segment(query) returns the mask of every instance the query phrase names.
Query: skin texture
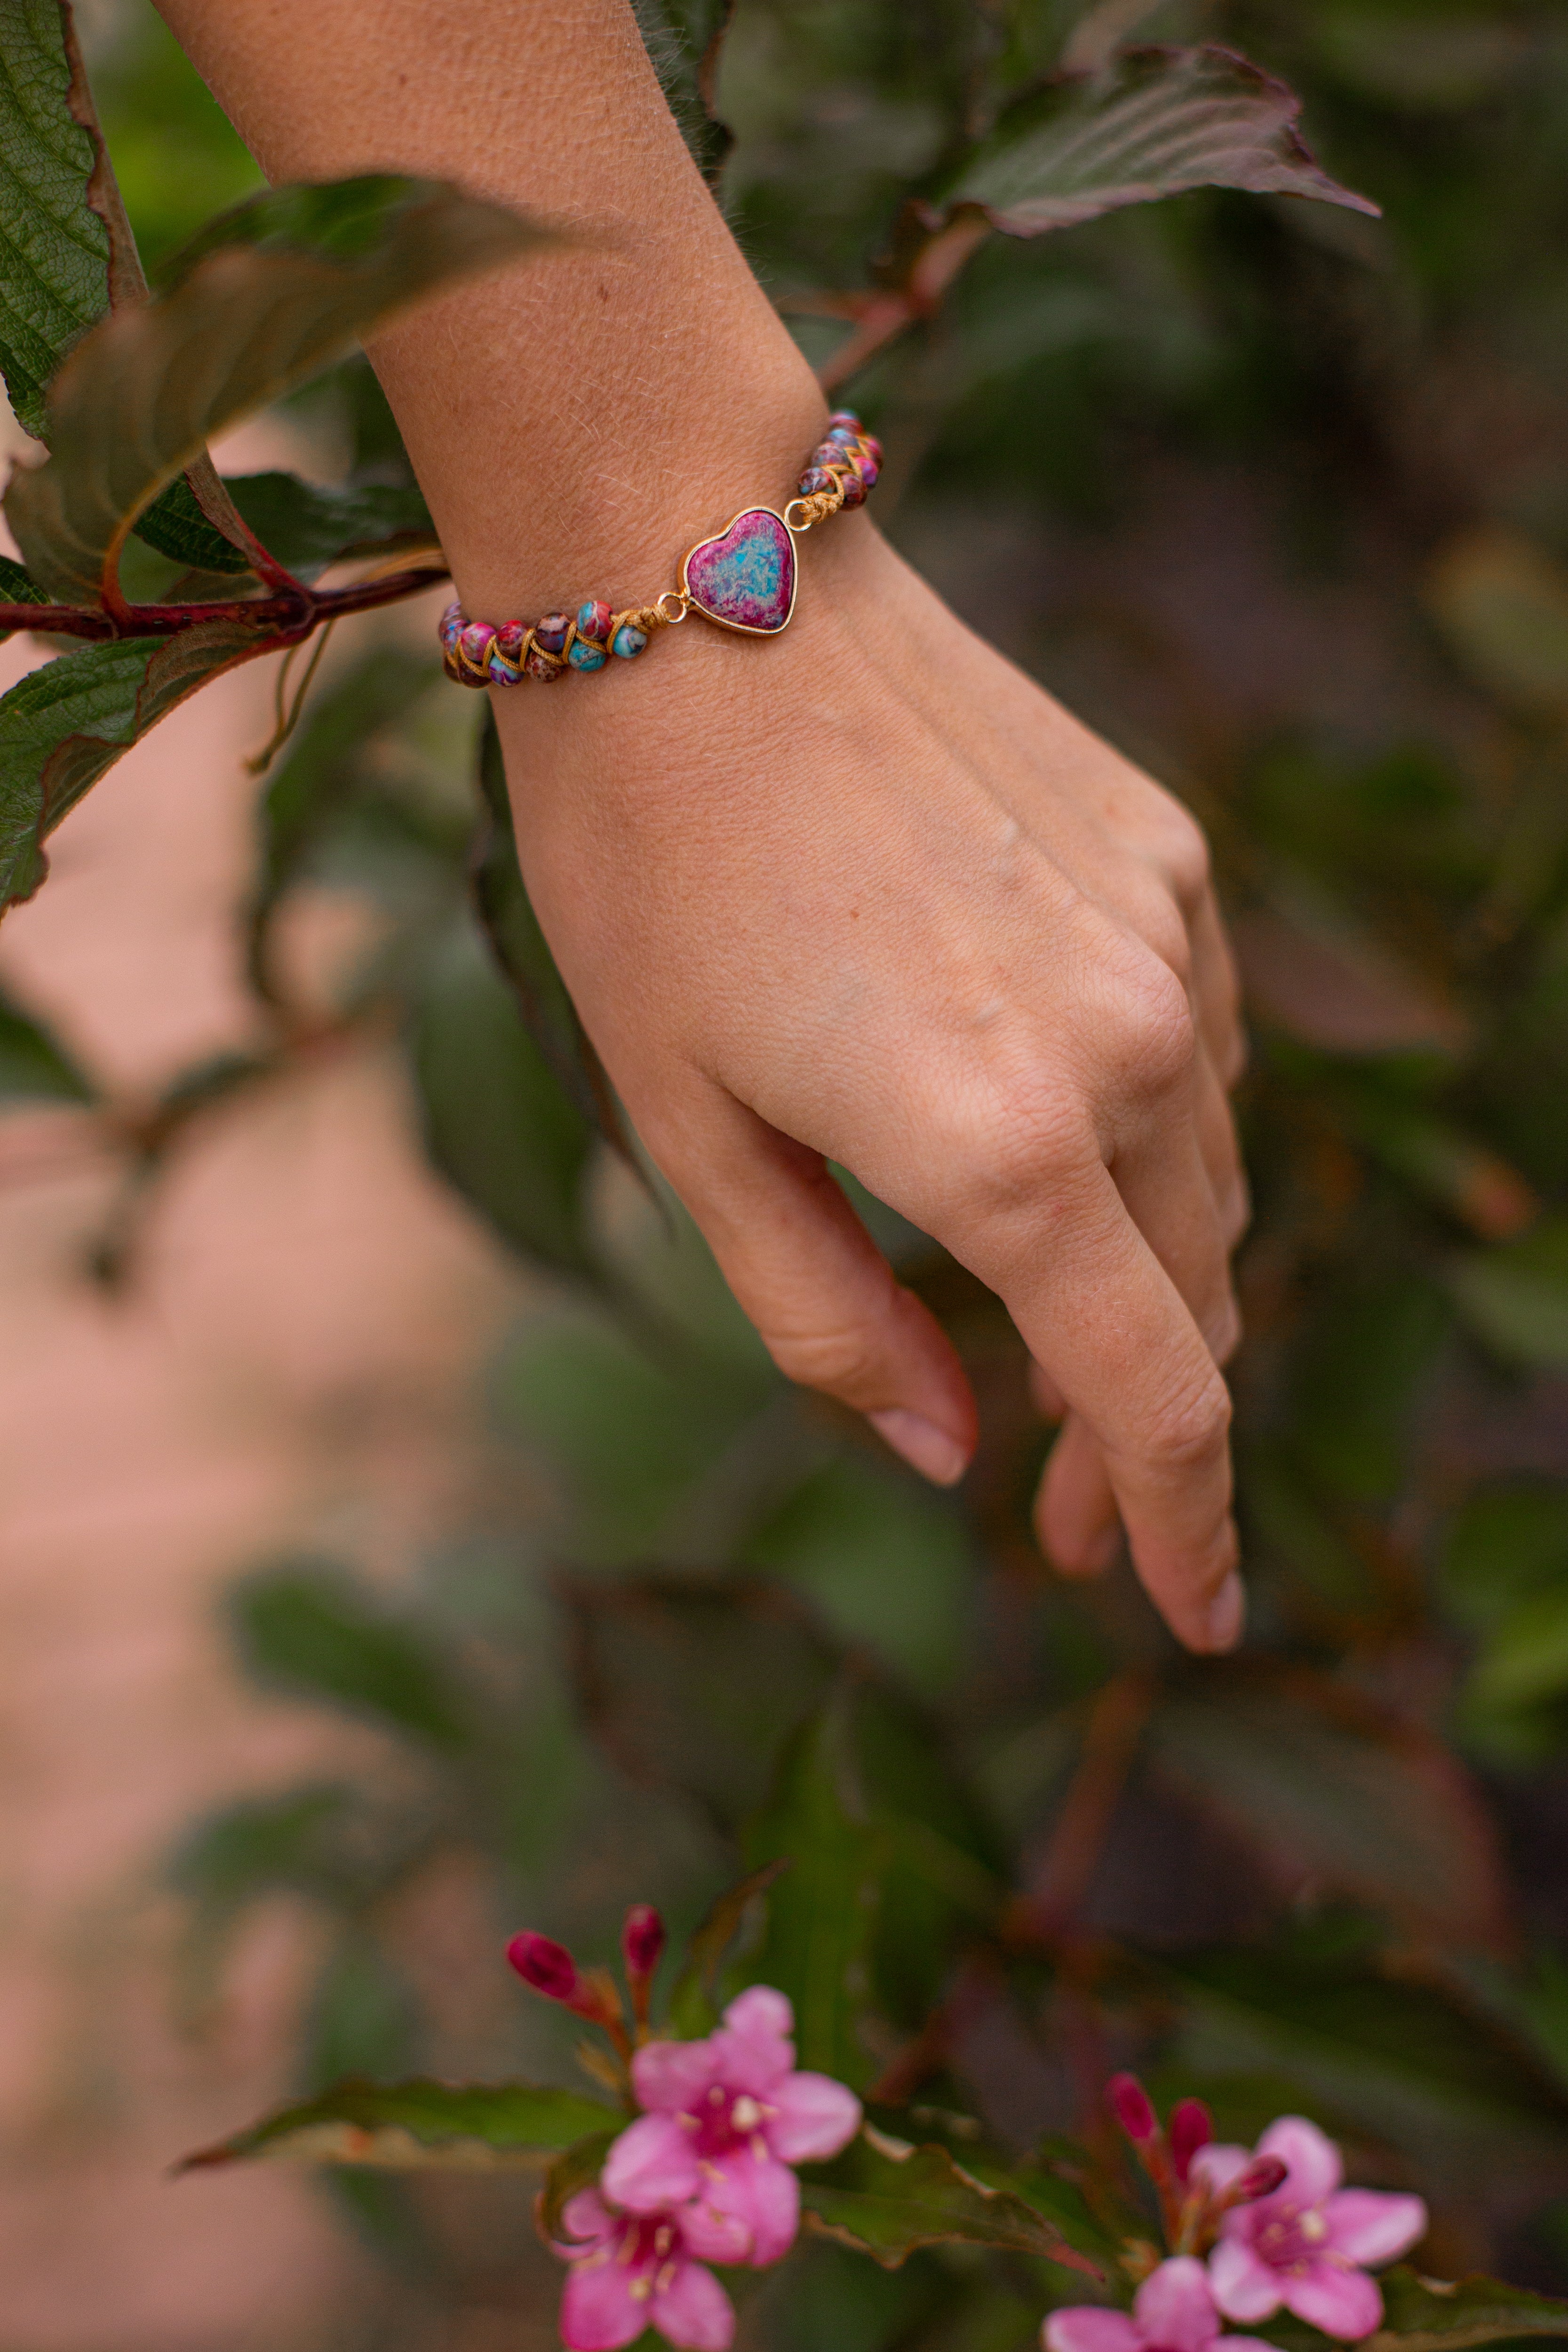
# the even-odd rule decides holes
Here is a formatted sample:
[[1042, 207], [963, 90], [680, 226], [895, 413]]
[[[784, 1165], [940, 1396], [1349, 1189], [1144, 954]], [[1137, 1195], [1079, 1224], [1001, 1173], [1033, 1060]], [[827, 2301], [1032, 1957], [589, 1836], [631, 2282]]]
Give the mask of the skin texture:
[[[952, 1348], [921, 1303], [900, 1289], [823, 1167], [832, 1158], [950, 1249], [1005, 1299], [1031, 1352], [1041, 1411], [1064, 1419], [1036, 1510], [1043, 1548], [1068, 1574], [1107, 1567], [1124, 1526], [1140, 1575], [1177, 1635], [1195, 1649], [1229, 1648], [1242, 1626], [1221, 1370], [1237, 1333], [1227, 1265], [1247, 1202], [1226, 1097], [1243, 1058], [1234, 982], [1198, 828], [1180, 806], [955, 620], [858, 511], [803, 541], [796, 618], [776, 641], [741, 640], [698, 621], [598, 676], [496, 696], [527, 882], [564, 977], [640, 1136], [693, 1214], [784, 1372], [866, 1412], [889, 1443], [939, 1483], [961, 1476], [976, 1442], [974, 1404]], [[372, 349], [470, 614], [498, 621], [605, 595], [621, 606], [673, 583], [682, 550], [756, 501], [782, 504], [825, 419], [825, 402], [704, 190], [659, 93], [624, 0], [580, 0], [570, 11], [426, 0], [161, 0], [163, 12], [271, 177], [324, 179], [376, 168], [437, 174], [556, 219], [574, 241], [543, 260], [468, 287], [381, 337]]]

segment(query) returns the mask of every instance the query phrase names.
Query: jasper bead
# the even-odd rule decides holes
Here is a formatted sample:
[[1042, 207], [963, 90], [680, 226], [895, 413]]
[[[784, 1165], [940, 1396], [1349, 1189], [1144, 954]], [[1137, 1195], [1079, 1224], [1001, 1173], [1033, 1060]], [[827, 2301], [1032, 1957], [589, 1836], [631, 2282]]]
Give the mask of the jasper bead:
[[464, 625], [460, 604], [454, 602], [444, 610], [438, 627], [438, 637], [443, 647], [448, 650], [454, 646]]
[[565, 614], [552, 614], [541, 618], [534, 625], [533, 634], [536, 644], [549, 653], [559, 654], [563, 651], [570, 624]]
[[458, 637], [458, 648], [466, 662], [475, 670], [483, 668], [487, 664], [497, 634], [492, 625], [482, 622], [470, 622], [462, 628]]
[[498, 647], [492, 649], [487, 667], [489, 676], [492, 682], [502, 687], [514, 685], [520, 681], [522, 672], [517, 661], [506, 659]]
[[645, 647], [647, 642], [646, 633], [626, 623], [616, 633], [611, 649], [618, 656], [628, 659], [636, 657]]
[[582, 672], [592, 672], [603, 667], [606, 659], [605, 649], [601, 646], [580, 636], [574, 642], [567, 654], [567, 660], [571, 667]]
[[844, 504], [846, 508], [854, 508], [864, 504], [867, 494], [867, 488], [862, 478], [858, 472], [851, 470], [846, 472], [843, 478]]
[[829, 430], [839, 427], [846, 427], [858, 436], [861, 432], [860, 421], [854, 412], [845, 411], [836, 411], [831, 414], [828, 421]]
[[521, 662], [523, 646], [527, 633], [525, 625], [520, 621], [514, 620], [504, 625], [497, 633], [492, 652], [492, 660], [499, 656], [502, 661], [516, 668]]
[[563, 674], [564, 665], [558, 659], [552, 659], [536, 646], [530, 649], [523, 665], [526, 675], [541, 682], [550, 682]]
[[807, 462], [808, 467], [817, 468], [844, 466], [849, 462], [849, 453], [842, 443], [830, 438], [815, 448]]
[[604, 642], [607, 638], [613, 614], [613, 608], [601, 599], [586, 601], [580, 606], [576, 620], [578, 637]]
[[799, 496], [809, 496], [820, 491], [833, 489], [838, 477], [824, 468], [813, 466], [801, 475], [797, 488]]

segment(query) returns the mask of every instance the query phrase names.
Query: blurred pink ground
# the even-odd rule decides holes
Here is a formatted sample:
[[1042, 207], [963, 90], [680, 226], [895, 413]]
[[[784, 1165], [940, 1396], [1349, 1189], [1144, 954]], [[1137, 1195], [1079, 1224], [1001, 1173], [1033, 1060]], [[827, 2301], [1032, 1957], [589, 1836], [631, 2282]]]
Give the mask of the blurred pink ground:
[[[214, 1604], [227, 1579], [273, 1546], [313, 1539], [395, 1568], [469, 1475], [470, 1380], [514, 1294], [488, 1243], [420, 1164], [393, 1057], [372, 1048], [252, 1095], [201, 1127], [157, 1200], [129, 1289], [106, 1297], [82, 1271], [115, 1187], [107, 1161], [0, 1181], [0, 2352], [343, 2344], [370, 2276], [309, 2181], [279, 2169], [170, 2180], [169, 2162], [285, 2092], [288, 2041], [310, 1943], [309, 1921], [280, 1905], [247, 1932], [220, 2013], [195, 2037], [176, 2024], [167, 1966], [176, 1921], [157, 1874], [171, 1842], [204, 1808], [355, 1750], [357, 1735], [244, 1690], [229, 1664]], [[56, 835], [52, 879], [0, 932], [0, 978], [117, 1088], [134, 1095], [252, 1034], [232, 919], [248, 869], [254, 784], [239, 761], [268, 732], [271, 665], [257, 664], [201, 694], [124, 761]], [[0, 1118], [0, 1162], [50, 1150], [72, 1116]], [[0, 646], [0, 689], [39, 656], [24, 639]]]

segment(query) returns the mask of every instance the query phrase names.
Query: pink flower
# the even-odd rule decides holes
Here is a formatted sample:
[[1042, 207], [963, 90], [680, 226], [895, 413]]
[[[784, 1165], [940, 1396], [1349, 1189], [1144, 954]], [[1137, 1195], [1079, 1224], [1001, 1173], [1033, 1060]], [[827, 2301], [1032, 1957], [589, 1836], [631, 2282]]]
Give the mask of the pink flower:
[[[1427, 2228], [1425, 2204], [1417, 2197], [1342, 2189], [1342, 2167], [1338, 2149], [1311, 2122], [1289, 2116], [1272, 2123], [1258, 2143], [1257, 2157], [1274, 2156], [1286, 2164], [1286, 2179], [1275, 2191], [1225, 2212], [1209, 2262], [1209, 2276], [1219, 2308], [1231, 2319], [1257, 2323], [1281, 2306], [1331, 2336], [1354, 2341], [1374, 2331], [1384, 2314], [1380, 2289], [1359, 2265], [1389, 2262], [1413, 2245]], [[1254, 2161], [1246, 2150], [1234, 2146], [1211, 2146], [1194, 2156], [1192, 2173], [1216, 2191], [1228, 2186]]]
[[736, 2263], [745, 2259], [746, 2235], [737, 2225], [697, 2211], [628, 2213], [611, 2212], [595, 2189], [583, 2189], [566, 2202], [561, 2218], [569, 2241], [552, 2249], [572, 2266], [560, 2314], [561, 2335], [570, 2352], [612, 2352], [635, 2341], [650, 2324], [672, 2345], [696, 2352], [728, 2352], [734, 2332], [734, 2308], [703, 2260]]
[[702, 2041], [650, 2042], [637, 2052], [632, 2063], [633, 2087], [647, 2112], [613, 2143], [600, 2181], [605, 2198], [634, 2214], [649, 2214], [692, 2201], [706, 2228], [721, 2220], [741, 2226], [748, 2251], [741, 2258], [758, 2267], [778, 2261], [793, 2243], [799, 2223], [799, 2189], [792, 2164], [837, 2154], [859, 2127], [860, 2104], [847, 2089], [822, 2074], [795, 2071], [791, 2003], [773, 1989], [756, 1985], [729, 2004], [719, 2030]]
[[[1041, 2332], [1046, 2352], [1205, 2352], [1220, 2338], [1222, 2323], [1204, 2265], [1194, 2257], [1183, 2256], [1164, 2261], [1138, 2289], [1131, 2313], [1098, 2306], [1073, 2306], [1050, 2313]], [[1274, 2352], [1256, 2338], [1229, 2335], [1223, 2338], [1222, 2352]]]

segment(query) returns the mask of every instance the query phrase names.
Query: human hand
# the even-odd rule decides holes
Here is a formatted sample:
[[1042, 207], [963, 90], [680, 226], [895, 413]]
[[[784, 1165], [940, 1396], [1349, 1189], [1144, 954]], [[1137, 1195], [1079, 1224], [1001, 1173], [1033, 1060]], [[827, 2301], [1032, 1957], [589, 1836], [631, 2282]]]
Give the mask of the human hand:
[[1226, 1649], [1241, 1630], [1222, 1365], [1238, 1335], [1227, 1258], [1246, 1220], [1246, 1193], [1225, 1094], [1242, 1061], [1235, 985], [1198, 828], [1186, 812], [959, 623], [858, 514], [806, 541], [795, 621], [776, 642], [742, 641], [699, 623], [598, 678], [496, 696], [529, 890], [584, 1022], [650, 1154], [689, 1209], [782, 1371], [864, 1411], [893, 1446], [940, 1484], [962, 1475], [976, 1440], [975, 1405], [952, 1346], [924, 1306], [900, 1286], [824, 1165], [837, 1160], [1000, 1293], [1030, 1349], [1041, 1408], [1065, 1417], [1036, 1507], [1043, 1548], [1064, 1572], [1093, 1573], [1115, 1557], [1119, 1515], [1142, 1581], [1177, 1634], [1194, 1650]]

